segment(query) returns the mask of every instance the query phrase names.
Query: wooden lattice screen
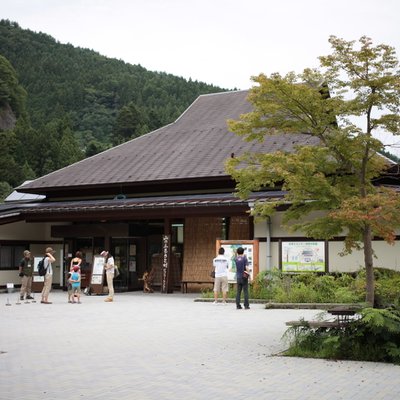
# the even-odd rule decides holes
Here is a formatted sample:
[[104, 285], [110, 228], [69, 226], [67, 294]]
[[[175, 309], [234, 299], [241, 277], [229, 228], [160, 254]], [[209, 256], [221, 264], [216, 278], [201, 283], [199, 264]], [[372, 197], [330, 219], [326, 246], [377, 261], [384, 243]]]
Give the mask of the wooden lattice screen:
[[228, 239], [231, 240], [250, 240], [250, 221], [249, 217], [245, 216], [235, 216], [230, 218], [229, 231], [229, 235]]
[[209, 277], [212, 267], [212, 261], [215, 256], [215, 247], [216, 239], [221, 237], [222, 227], [222, 219], [217, 217], [191, 217], [185, 219], [184, 234], [184, 256], [182, 280], [191, 281], [208, 281], [212, 282], [212, 278]]

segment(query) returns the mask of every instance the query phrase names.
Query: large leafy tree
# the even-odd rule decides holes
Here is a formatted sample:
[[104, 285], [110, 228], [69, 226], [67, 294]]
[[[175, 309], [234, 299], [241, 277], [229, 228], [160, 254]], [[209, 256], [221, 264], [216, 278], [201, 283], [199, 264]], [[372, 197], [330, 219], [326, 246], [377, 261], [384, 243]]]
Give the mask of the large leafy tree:
[[400, 74], [394, 49], [386, 45], [373, 45], [371, 39], [363, 36], [358, 42], [342, 40], [332, 35], [329, 40], [333, 50], [330, 55], [320, 58], [320, 69], [308, 69], [299, 74], [290, 73], [285, 76], [274, 74], [268, 77], [262, 74], [252, 79], [258, 84], [252, 88], [248, 99], [254, 106], [254, 111], [242, 116], [239, 121], [228, 121], [230, 129], [248, 140], [273, 140], [273, 135], [286, 135], [289, 143], [294, 135], [310, 135], [312, 145], [298, 146], [295, 152], [287, 153], [282, 150], [268, 154], [253, 153], [230, 159], [227, 163], [227, 170], [237, 182], [238, 193], [243, 197], [263, 188], [280, 186], [286, 193], [282, 200], [255, 204], [254, 214], [259, 217], [271, 216], [279, 207], [284, 207], [284, 223], [293, 230], [302, 230], [308, 237], [326, 239], [345, 234], [346, 238], [344, 253], [357, 249], [363, 249], [367, 279], [366, 302], [374, 303], [373, 242], [374, 235], [384, 238], [388, 243], [394, 243], [395, 230], [400, 224], [400, 199], [393, 189], [375, 184], [376, 179], [387, 172], [389, 162], [379, 154], [384, 148], [384, 144], [373, 136], [374, 131], [379, 130], [398, 134], [400, 125], [399, 109], [400, 103]]

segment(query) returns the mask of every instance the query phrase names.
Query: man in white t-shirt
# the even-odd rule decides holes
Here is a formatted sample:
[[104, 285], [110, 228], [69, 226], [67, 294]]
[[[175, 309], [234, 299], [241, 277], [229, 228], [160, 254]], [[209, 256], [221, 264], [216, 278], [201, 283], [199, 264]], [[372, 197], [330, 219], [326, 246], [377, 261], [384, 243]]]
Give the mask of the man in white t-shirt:
[[225, 250], [221, 247], [218, 252], [218, 256], [213, 259], [213, 266], [215, 271], [214, 292], [214, 304], [217, 304], [218, 300], [218, 292], [221, 291], [223, 298], [223, 304], [226, 304], [226, 300], [228, 289], [228, 269], [229, 263], [228, 259], [224, 256]]

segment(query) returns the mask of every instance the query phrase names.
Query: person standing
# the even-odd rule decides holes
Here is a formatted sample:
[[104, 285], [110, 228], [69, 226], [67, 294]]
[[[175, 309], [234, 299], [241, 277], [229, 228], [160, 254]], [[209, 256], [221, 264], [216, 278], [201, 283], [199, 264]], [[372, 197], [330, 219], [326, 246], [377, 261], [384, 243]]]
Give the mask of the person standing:
[[104, 267], [106, 272], [106, 276], [107, 284], [109, 292], [108, 297], [103, 301], [108, 302], [113, 302], [114, 292], [113, 282], [115, 269], [115, 265], [113, 256], [109, 253], [110, 252], [105, 250], [101, 252], [100, 256], [104, 257]]
[[47, 247], [49, 248], [46, 248], [45, 253], [44, 266], [46, 270], [46, 273], [44, 277], [44, 283], [43, 288], [41, 294], [42, 298], [41, 303], [44, 304], [50, 304], [52, 303], [48, 301], [48, 297], [51, 290], [52, 284], [53, 272], [52, 265], [56, 260], [54, 257], [54, 251], [51, 247]]
[[241, 246], [237, 250], [237, 255], [235, 258], [236, 268], [237, 282], [236, 305], [237, 309], [242, 309], [240, 302], [242, 289], [244, 294], [244, 309], [250, 309], [249, 302], [248, 285], [250, 273], [248, 269], [248, 262], [247, 258], [244, 254], [244, 250]]
[[71, 259], [70, 266], [70, 272], [72, 272], [74, 267], [77, 266], [78, 266], [80, 270], [81, 266], [82, 260], [82, 253], [81, 251], [77, 251], [75, 254], [75, 257]]
[[25, 250], [23, 253], [23, 257], [20, 262], [19, 267], [19, 276], [21, 277], [21, 281], [20, 300], [24, 300], [24, 296], [26, 295], [26, 299], [34, 300], [31, 294], [32, 281], [33, 271], [33, 259], [29, 250]]
[[70, 280], [72, 288], [72, 303], [75, 303], [75, 294], [77, 298], [77, 303], [81, 303], [80, 299], [81, 289], [81, 280], [80, 267], [77, 265], [73, 267], [73, 270], [71, 274]]
[[77, 266], [80, 271], [82, 260], [82, 252], [78, 251], [75, 253], [75, 257], [71, 259], [70, 265], [70, 269], [68, 273], [67, 279], [67, 283], [68, 301], [70, 303], [74, 302], [74, 296], [75, 298], [72, 288], [71, 280], [71, 275], [74, 270], [74, 267]]
[[228, 259], [224, 255], [225, 251], [223, 247], [221, 247], [218, 252], [218, 256], [213, 259], [213, 266], [215, 271], [214, 290], [214, 304], [218, 304], [218, 292], [221, 291], [223, 299], [223, 304], [226, 304], [226, 301], [228, 289], [228, 269], [229, 263]]

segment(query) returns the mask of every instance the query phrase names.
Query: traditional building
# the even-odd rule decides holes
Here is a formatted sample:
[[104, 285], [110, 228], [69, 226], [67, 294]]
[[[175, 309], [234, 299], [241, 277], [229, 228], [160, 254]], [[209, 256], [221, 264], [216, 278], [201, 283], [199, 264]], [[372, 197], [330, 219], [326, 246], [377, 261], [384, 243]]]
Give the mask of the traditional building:
[[[342, 246], [343, 237], [329, 242], [313, 241], [299, 235], [292, 237], [282, 227], [280, 213], [265, 222], [255, 223], [248, 214], [256, 198], [282, 197], [283, 193], [278, 190], [254, 194], [247, 202], [234, 196], [235, 184], [223, 168], [225, 160], [247, 151], [272, 152], [277, 150], [294, 151], [296, 145], [316, 144], [315, 139], [304, 134], [267, 137], [263, 143], [248, 142], [228, 131], [226, 119], [239, 119], [240, 115], [251, 111], [251, 104], [246, 101], [247, 90], [200, 96], [174, 123], [25, 184], [18, 188], [19, 197], [11, 197], [0, 208], [0, 286], [10, 282], [19, 283], [16, 267], [24, 249], [28, 248], [38, 257], [49, 244], [57, 250], [56, 274], [53, 280], [56, 284], [64, 285], [64, 271], [70, 257], [79, 249], [85, 256], [84, 272], [89, 280], [94, 256], [106, 247], [115, 257], [122, 273], [115, 284], [121, 290], [133, 290], [142, 288], [142, 275], [153, 267], [155, 284], [160, 284], [162, 279], [163, 249], [163, 236], [169, 236], [171, 276], [173, 285], [179, 286], [181, 282], [211, 282], [209, 275], [212, 259], [215, 255], [216, 240], [259, 240], [259, 268], [263, 270], [275, 267], [287, 270], [354, 270], [364, 263], [360, 252], [344, 258], [338, 256]], [[377, 240], [373, 245], [381, 266], [397, 268], [396, 248]]]

